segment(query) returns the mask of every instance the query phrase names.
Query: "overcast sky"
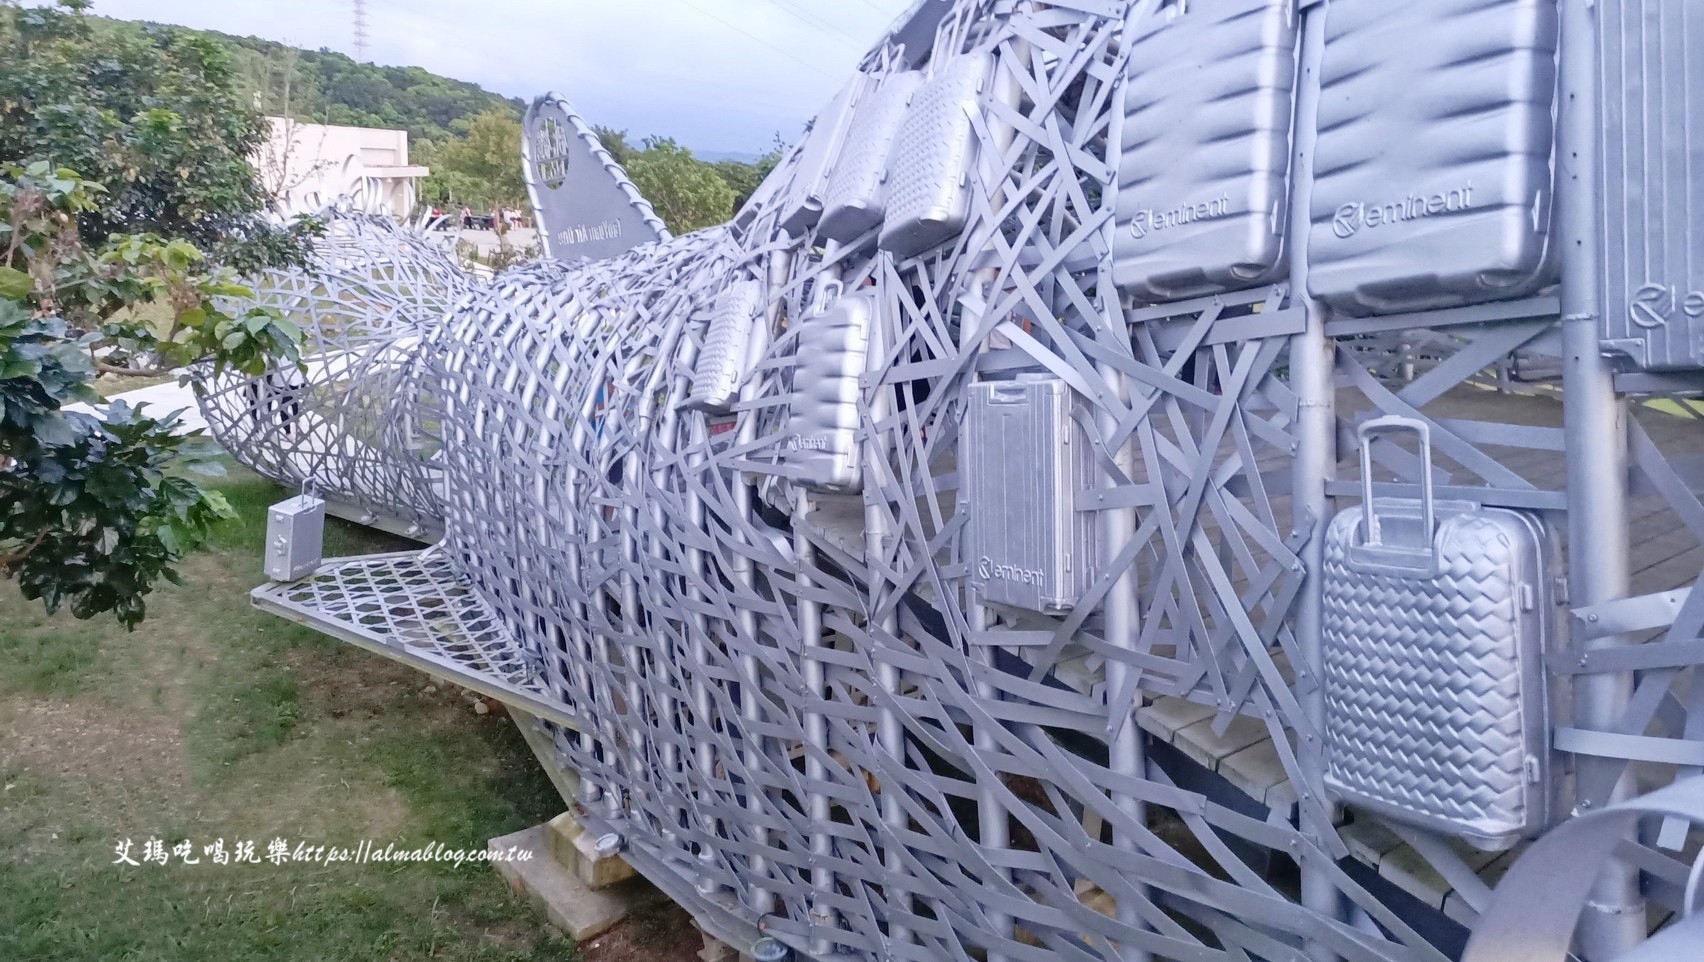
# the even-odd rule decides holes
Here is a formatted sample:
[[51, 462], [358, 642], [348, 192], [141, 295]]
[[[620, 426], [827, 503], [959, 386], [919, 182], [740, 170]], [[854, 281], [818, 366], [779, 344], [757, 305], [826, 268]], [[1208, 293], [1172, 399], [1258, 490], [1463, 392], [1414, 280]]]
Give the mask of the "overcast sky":
[[[371, 61], [386, 65], [414, 65], [524, 100], [554, 88], [568, 98], [590, 122], [629, 130], [635, 141], [649, 133], [669, 135], [698, 151], [764, 152], [778, 131], [791, 142], [898, 14], [912, 5], [912, 0], [367, 0]], [[311, 49], [325, 47], [354, 55], [353, 0], [95, 0], [94, 13], [125, 19], [144, 19], [278, 40]]]

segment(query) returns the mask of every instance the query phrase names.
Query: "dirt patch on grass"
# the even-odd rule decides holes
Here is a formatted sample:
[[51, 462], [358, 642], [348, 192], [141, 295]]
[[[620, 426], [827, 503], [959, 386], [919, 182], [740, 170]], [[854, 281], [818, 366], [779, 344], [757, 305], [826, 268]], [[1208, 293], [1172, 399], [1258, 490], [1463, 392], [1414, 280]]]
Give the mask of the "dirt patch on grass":
[[585, 962], [698, 962], [700, 950], [705, 946], [704, 937], [685, 910], [659, 893], [658, 899], [632, 912], [626, 920], [608, 932], [581, 945], [581, 954]]
[[117, 710], [98, 704], [50, 699], [14, 698], [0, 702], [0, 765], [17, 765], [37, 774], [175, 792], [183, 791], [190, 782], [178, 727], [161, 718]]

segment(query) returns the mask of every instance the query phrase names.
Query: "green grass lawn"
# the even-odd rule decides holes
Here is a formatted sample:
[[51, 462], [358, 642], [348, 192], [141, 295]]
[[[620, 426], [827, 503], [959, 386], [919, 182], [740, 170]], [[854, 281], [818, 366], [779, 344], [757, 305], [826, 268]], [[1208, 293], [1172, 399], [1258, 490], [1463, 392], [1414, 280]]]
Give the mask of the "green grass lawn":
[[[187, 587], [167, 586], [151, 597], [145, 625], [128, 635], [111, 621], [48, 617], [9, 584], [0, 584], [0, 960], [401, 960], [412, 959], [535, 960], [576, 958], [574, 946], [549, 932], [488, 865], [211, 864], [204, 845], [252, 841], [262, 858], [270, 841], [354, 847], [361, 841], [482, 849], [487, 839], [548, 819], [564, 806], [511, 722], [499, 712], [479, 717], [456, 695], [415, 672], [250, 608], [246, 592], [263, 578], [258, 558], [266, 506], [285, 495], [275, 486], [243, 471], [217, 485], [242, 514], [183, 569]], [[149, 838], [191, 842], [201, 865], [114, 865], [118, 843], [129, 838], [137, 862]], [[397, 549], [408, 545], [332, 520], [327, 529], [327, 556]]]

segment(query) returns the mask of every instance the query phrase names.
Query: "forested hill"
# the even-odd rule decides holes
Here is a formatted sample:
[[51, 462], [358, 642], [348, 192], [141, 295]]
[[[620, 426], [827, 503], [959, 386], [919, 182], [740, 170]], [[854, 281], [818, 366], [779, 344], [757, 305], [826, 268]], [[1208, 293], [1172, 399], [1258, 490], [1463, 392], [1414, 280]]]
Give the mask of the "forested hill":
[[[312, 122], [409, 130], [412, 140], [442, 141], [465, 132], [470, 119], [497, 106], [508, 110], [518, 118], [524, 107], [522, 100], [503, 97], [472, 83], [447, 78], [416, 67], [377, 66], [331, 50], [305, 51], [273, 41], [203, 30], [187, 31], [223, 42], [231, 51], [242, 78], [264, 112]], [[159, 24], [101, 18], [110, 30], [161, 29]]]

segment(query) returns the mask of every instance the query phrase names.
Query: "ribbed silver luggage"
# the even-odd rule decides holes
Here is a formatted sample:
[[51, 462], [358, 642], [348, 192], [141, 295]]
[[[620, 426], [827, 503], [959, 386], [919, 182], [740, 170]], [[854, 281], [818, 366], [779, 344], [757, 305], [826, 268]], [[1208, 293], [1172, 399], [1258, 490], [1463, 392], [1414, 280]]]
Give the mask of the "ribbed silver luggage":
[[801, 320], [797, 344], [797, 357], [789, 415], [786, 464], [799, 469], [793, 480], [806, 489], [853, 494], [861, 489], [862, 479], [858, 434], [861, 382], [867, 359], [870, 331], [875, 316], [876, 300], [873, 293], [842, 297], [821, 313]]
[[[1331, 522], [1325, 547], [1323, 628], [1326, 716], [1327, 788], [1345, 802], [1398, 821], [1455, 836], [1485, 850], [1497, 850], [1545, 830], [1554, 815], [1555, 777], [1548, 737], [1550, 710], [1544, 662], [1553, 618], [1553, 545], [1541, 520], [1527, 513], [1458, 501], [1434, 502], [1429, 476], [1430, 448], [1425, 422], [1388, 417], [1362, 425], [1363, 506], [1343, 511]], [[1372, 498], [1370, 449], [1374, 435], [1397, 429], [1417, 432], [1428, 476], [1419, 499]]]
[[972, 118], [982, 113], [982, 94], [988, 89], [994, 70], [994, 57], [988, 53], [972, 53], [953, 58], [915, 92], [893, 147], [887, 195], [886, 219], [880, 235], [880, 247], [902, 259], [930, 251], [963, 232], [968, 217], [971, 179], [977, 156], [978, 144]]
[[1078, 510], [1078, 495], [1094, 484], [1094, 456], [1079, 418], [1087, 408], [1064, 380], [1028, 379], [1014, 381], [980, 382], [970, 386], [966, 422], [966, 469], [961, 471], [968, 515], [968, 556], [971, 586], [983, 601], [1053, 614], [1070, 611], [1095, 580], [1097, 559], [1096, 514]]
[[1699, 175], [1698, 158], [1704, 157], [1704, 98], [1699, 97], [1699, 52], [1704, 50], [1704, 11], [1695, 0], [1624, 0], [1599, 6], [1603, 68], [1602, 229], [1607, 268], [1604, 287], [1606, 347], [1648, 370], [1704, 368], [1704, 240], [1695, 226], [1704, 222], [1704, 176]]
[[1156, 303], [1250, 288], [1279, 279], [1286, 273], [1283, 239], [1288, 221], [1288, 179], [1298, 34], [1295, 0], [1193, 0], [1187, 6], [1171, 5], [1138, 23], [1125, 86], [1122, 154], [1119, 163], [1113, 267], [1115, 283], [1141, 300]]
[[1558, 12], [1555, 0], [1432, 0], [1399, 4], [1384, 0], [1336, 0], [1308, 14], [1325, 16], [1325, 38], [1308, 251], [1312, 294], [1348, 315], [1396, 313], [1485, 302], [1534, 292], [1555, 280], [1551, 231]]
[[858, 104], [847, 132], [843, 149], [830, 176], [822, 199], [823, 213], [817, 229], [821, 236], [843, 243], [850, 242], [882, 223], [885, 209], [885, 187], [889, 156], [914, 94], [923, 81], [918, 71], [901, 71], [888, 75], [875, 91], [867, 93]]
[[753, 279], [736, 282], [718, 296], [705, 336], [704, 344], [695, 361], [690, 389], [681, 407], [715, 413], [726, 413], [746, 372], [745, 367], [752, 330], [764, 308], [763, 285]]

